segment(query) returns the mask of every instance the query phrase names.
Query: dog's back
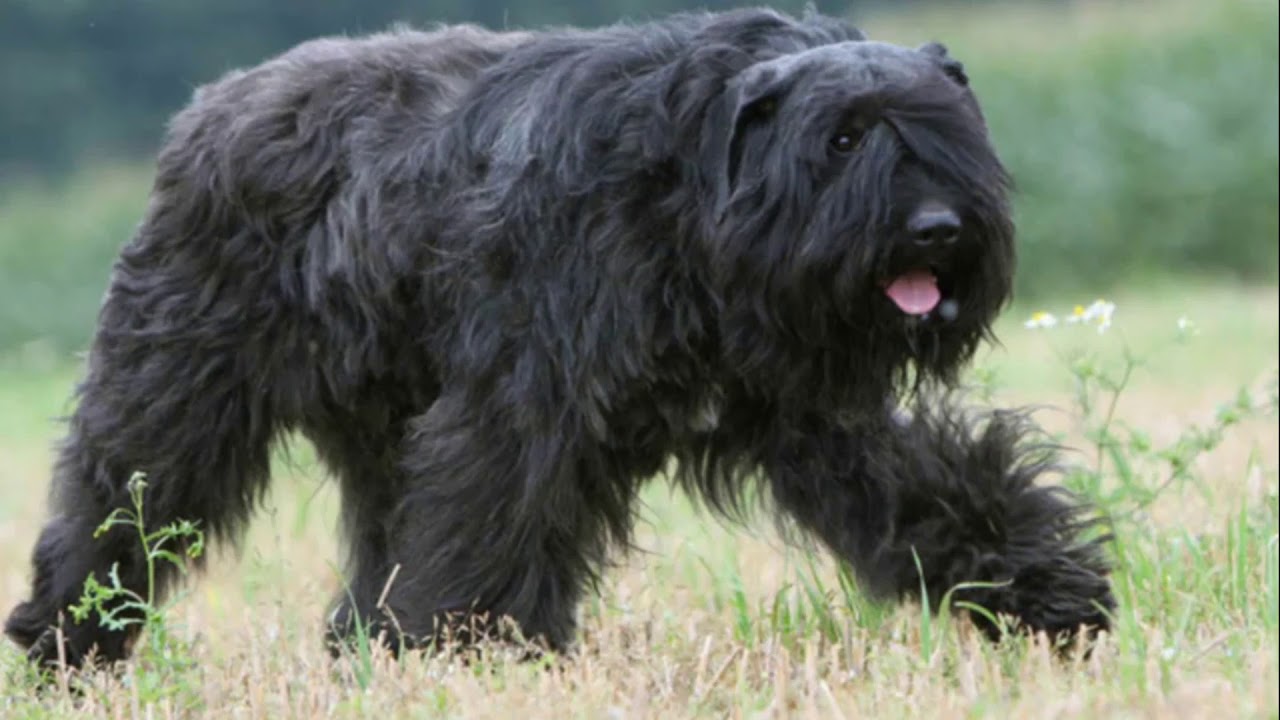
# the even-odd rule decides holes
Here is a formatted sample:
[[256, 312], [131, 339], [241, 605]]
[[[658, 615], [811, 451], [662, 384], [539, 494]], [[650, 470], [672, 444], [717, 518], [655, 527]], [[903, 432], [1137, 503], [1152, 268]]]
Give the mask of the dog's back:
[[295, 213], [317, 210], [344, 178], [369, 171], [363, 166], [395, 154], [394, 147], [428, 131], [454, 106], [480, 73], [529, 36], [524, 33], [497, 33], [462, 24], [427, 32], [402, 29], [356, 38], [329, 37], [305, 42], [254, 67], [233, 71], [197, 89], [191, 102], [173, 117], [157, 164], [159, 182], [195, 182], [195, 189], [216, 189], [220, 195], [240, 199], [242, 210], [269, 210], [283, 221], [296, 219]]

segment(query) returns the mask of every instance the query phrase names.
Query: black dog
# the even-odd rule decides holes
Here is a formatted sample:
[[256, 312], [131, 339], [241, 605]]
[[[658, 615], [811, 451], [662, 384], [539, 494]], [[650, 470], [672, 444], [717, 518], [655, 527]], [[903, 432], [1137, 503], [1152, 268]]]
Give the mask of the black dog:
[[[963, 580], [998, 583], [960, 596], [1053, 635], [1106, 627], [1113, 602], [1102, 552], [1080, 503], [1034, 483], [1053, 459], [1025, 441], [1027, 426], [1010, 412], [968, 417], [945, 396], [1009, 295], [1015, 256], [1007, 180], [962, 67], [935, 43], [914, 50], [871, 41], [837, 19], [748, 10], [585, 31], [492, 34], [469, 26], [315, 42], [203, 88], [172, 123], [145, 218], [115, 267], [68, 435], [56, 466], [52, 515], [35, 548], [33, 594], [8, 617], [6, 632], [38, 661], [58, 658], [54, 628], [89, 576], [117, 565], [124, 585], [141, 590], [146, 578], [135, 537], [123, 531], [91, 537], [109, 511], [127, 502], [126, 481], [137, 470], [149, 476], [146, 519], [150, 525], [196, 519], [215, 539], [235, 540], [267, 483], [271, 442], [287, 430], [303, 431], [341, 482], [351, 575], [328, 626], [334, 642], [347, 638], [359, 617], [413, 648], [476, 618], [512, 618], [525, 636], [561, 649], [573, 639], [576, 606], [615, 546], [627, 544], [638, 490], [674, 456], [678, 482], [730, 517], [741, 518], [755, 477], [768, 504], [850, 564], [871, 594], [918, 597], [922, 580], [934, 601]], [[92, 647], [107, 661], [127, 656], [132, 638], [89, 621], [60, 621], [67, 659], [78, 665]]]

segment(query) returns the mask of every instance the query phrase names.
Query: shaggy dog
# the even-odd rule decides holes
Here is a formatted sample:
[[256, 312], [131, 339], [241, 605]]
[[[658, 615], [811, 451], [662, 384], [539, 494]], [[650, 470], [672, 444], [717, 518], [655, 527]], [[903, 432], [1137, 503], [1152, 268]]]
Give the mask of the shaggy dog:
[[[63, 617], [89, 577], [116, 569], [125, 588], [143, 591], [147, 575], [136, 536], [123, 528], [93, 537], [107, 513], [128, 503], [127, 481], [136, 470], [147, 474], [146, 523], [194, 520], [215, 540], [235, 541], [267, 485], [272, 442], [294, 430], [307, 436], [340, 482], [349, 576], [327, 625], [335, 649], [361, 620], [402, 647], [423, 647], [453, 627], [490, 628], [501, 617], [547, 648], [565, 649], [575, 633], [575, 608], [617, 546], [627, 546], [640, 487], [676, 459], [675, 481], [723, 515], [740, 520], [759, 498], [777, 516], [848, 563], [867, 592], [879, 598], [940, 597], [959, 582], [986, 581], [956, 595], [1026, 629], [1060, 635], [1105, 628], [1114, 603], [1102, 550], [1083, 504], [1036, 481], [1055, 461], [1016, 411], [966, 412], [948, 392], [1009, 296], [1015, 256], [1007, 179], [962, 66], [935, 42], [914, 49], [872, 41], [837, 19], [745, 9], [588, 30], [493, 33], [465, 26], [314, 41], [201, 88], [170, 125], [145, 217], [116, 262], [53, 480], [51, 515], [34, 548], [32, 594], [8, 618], [5, 632], [37, 661], [82, 663], [92, 648], [103, 661], [127, 657], [136, 632]], [[165, 564], [156, 582], [170, 590], [177, 574]], [[978, 613], [973, 618], [994, 638], [1002, 629]]]

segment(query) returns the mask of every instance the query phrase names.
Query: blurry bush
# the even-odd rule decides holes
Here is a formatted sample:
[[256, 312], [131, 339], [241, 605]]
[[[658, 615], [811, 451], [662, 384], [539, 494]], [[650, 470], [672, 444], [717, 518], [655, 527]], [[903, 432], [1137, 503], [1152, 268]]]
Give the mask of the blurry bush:
[[[1030, 18], [980, 12], [969, 35], [948, 23], [937, 33], [965, 61], [982, 100], [998, 146], [1018, 181], [1017, 214], [1022, 239], [1019, 298], [1033, 299], [1070, 291], [1104, 294], [1126, 284], [1176, 275], [1194, 274], [1250, 282], [1277, 280], [1278, 44], [1277, 4], [1272, 0], [1179, 1], [1136, 5], [1089, 3], [1102, 18], [1099, 28], [1075, 35], [1060, 30], [1051, 11], [1039, 7]], [[64, 352], [86, 345], [115, 251], [131, 232], [145, 206], [149, 167], [87, 170], [56, 186], [0, 189], [0, 351], [39, 339]], [[907, 34], [916, 39], [927, 24], [916, 18]]]
[[86, 348], [116, 252], [137, 224], [146, 205], [150, 167], [105, 167], [82, 172], [52, 184], [0, 188], [0, 353], [34, 341], [53, 345], [46, 349], [62, 352]]
[[[1046, 42], [1047, 48], [984, 53], [976, 45], [964, 58], [984, 105], [992, 133], [1018, 184], [1016, 204], [1021, 242], [1019, 297], [1038, 297], [1076, 288], [1100, 292], [1159, 274], [1184, 273], [1249, 282], [1271, 282], [1277, 278], [1278, 146], [1278, 14], [1275, 0], [1220, 0], [1197, 3], [1139, 3], [1151, 13], [1184, 11], [1183, 22], [1117, 13], [1110, 27], [1080, 42]], [[986, 47], [1003, 43], [998, 31], [989, 34]], [[1147, 33], [1134, 26], [1145, 22], [1157, 25]]]

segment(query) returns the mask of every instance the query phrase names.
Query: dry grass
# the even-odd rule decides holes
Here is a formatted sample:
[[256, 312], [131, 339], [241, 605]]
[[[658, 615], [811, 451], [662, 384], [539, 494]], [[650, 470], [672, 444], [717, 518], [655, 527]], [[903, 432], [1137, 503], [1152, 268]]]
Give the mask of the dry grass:
[[[97, 675], [78, 702], [57, 692], [39, 696], [12, 646], [0, 648], [3, 688], [0, 717], [191, 717], [823, 717], [1277, 717], [1276, 419], [1244, 422], [1198, 464], [1203, 486], [1175, 485], [1122, 533], [1121, 611], [1116, 630], [1089, 660], [1063, 666], [1038, 644], [993, 649], [962, 623], [922, 615], [917, 607], [874, 607], [841, 593], [833, 568], [822, 558], [811, 576], [803, 554], [778, 542], [765, 521], [746, 529], [729, 528], [700, 515], [658, 483], [652, 487], [637, 538], [644, 552], [626, 557], [584, 609], [579, 655], [548, 666], [511, 662], [500, 647], [472, 666], [413, 656], [398, 664], [376, 657], [331, 663], [320, 648], [319, 631], [327, 600], [338, 585], [333, 534], [336, 495], [303, 447], [294, 466], [282, 466], [275, 493], [237, 557], [223, 554], [169, 617], [180, 642], [167, 660], [147, 671], [132, 667], [121, 680]], [[999, 378], [1001, 403], [1036, 401], [1058, 406], [1042, 414], [1046, 424], [1074, 434], [1070, 377], [1053, 350], [1092, 346], [1103, 360], [1118, 358], [1121, 340], [1140, 352], [1156, 348], [1184, 312], [1197, 320], [1202, 333], [1184, 348], [1155, 354], [1122, 396], [1117, 412], [1161, 442], [1174, 439], [1192, 423], [1204, 423], [1242, 384], [1259, 388], [1276, 366], [1277, 290], [1208, 289], [1147, 292], [1120, 299], [1114, 332], [1033, 333], [1017, 324], [1025, 310], [1011, 312], [1001, 333], [1008, 343], [979, 362]], [[53, 427], [41, 420], [61, 413], [72, 376], [66, 368], [33, 369], [31, 357], [0, 369], [0, 607], [6, 610], [25, 593], [28, 547], [39, 527]]]

